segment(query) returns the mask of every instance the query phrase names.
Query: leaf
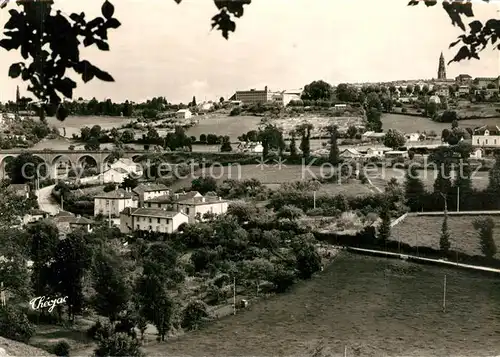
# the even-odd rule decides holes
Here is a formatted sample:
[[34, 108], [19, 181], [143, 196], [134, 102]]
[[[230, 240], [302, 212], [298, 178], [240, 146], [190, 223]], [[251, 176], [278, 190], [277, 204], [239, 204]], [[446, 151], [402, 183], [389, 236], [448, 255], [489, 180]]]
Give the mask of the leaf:
[[82, 80], [86, 83], [93, 79], [95, 74], [94, 75], [94, 71], [95, 67], [91, 65], [88, 61], [84, 61], [82, 62], [86, 62], [85, 67], [82, 74]]
[[103, 81], [108, 82], [114, 82], [114, 78], [107, 72], [101, 70], [96, 67], [94, 67], [95, 75], [97, 78]]
[[466, 58], [470, 58], [471, 57], [471, 53], [468, 47], [463, 45], [455, 56], [448, 64], [454, 62], [458, 62]]
[[95, 42], [100, 51], [109, 51], [110, 48], [108, 43], [104, 42], [105, 41], [95, 39]]
[[212, 29], [216, 28], [222, 32], [223, 37], [227, 40], [229, 36], [229, 32], [234, 32], [236, 27], [236, 25], [234, 21], [232, 21], [230, 15], [225, 10], [221, 10], [221, 12], [213, 17], [212, 20]]
[[8, 75], [12, 78], [16, 78], [20, 76], [22, 69], [22, 67], [23, 63], [21, 62], [17, 63], [15, 63], [10, 66]]
[[474, 33], [480, 32], [483, 27], [482, 23], [480, 21], [476, 20], [469, 24], [470, 29], [471, 27], [471, 32]]
[[107, 19], [109, 19], [113, 17], [114, 11], [115, 10], [113, 5], [107, 0], [103, 3], [103, 4], [101, 8], [102, 15]]
[[449, 48], [451, 48], [455, 46], [462, 41], [460, 40], [462, 39], [458, 39], [457, 41], [452, 42], [449, 46]]
[[19, 43], [13, 39], [4, 39], [0, 40], [0, 47], [2, 47], [8, 51], [12, 50], [13, 49], [17, 49], [20, 45], [20, 43]]
[[115, 18], [110, 18], [105, 24], [106, 27], [109, 28], [116, 29], [121, 26], [121, 23]]
[[22, 70], [21, 76], [23, 81], [25, 81], [29, 79], [30, 77], [30, 71], [26, 68]]
[[419, 1], [417, 0], [410, 0], [410, 2], [406, 5], [409, 6], [414, 6], [419, 4]]
[[69, 78], [65, 78], [55, 83], [54, 87], [66, 97], [68, 98], [72, 98], [73, 94], [73, 89], [77, 86], [75, 82]]
[[88, 36], [84, 38], [83, 43], [85, 47], [87, 47], [91, 45], [95, 42], [95, 39], [92, 37]]
[[183, 0], [173, 0], [178, 4], [180, 4], [182, 1]]

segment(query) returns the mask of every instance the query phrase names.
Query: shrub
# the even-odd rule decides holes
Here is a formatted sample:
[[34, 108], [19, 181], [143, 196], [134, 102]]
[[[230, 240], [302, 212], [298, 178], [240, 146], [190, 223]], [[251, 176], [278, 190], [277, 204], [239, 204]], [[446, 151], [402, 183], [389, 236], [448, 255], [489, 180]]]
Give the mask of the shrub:
[[17, 341], [26, 343], [31, 338], [35, 331], [33, 326], [29, 321], [26, 315], [22, 311], [17, 308], [14, 308], [10, 306], [0, 308], [0, 336]]
[[193, 301], [188, 304], [183, 311], [183, 315], [181, 325], [185, 329], [190, 330], [194, 330], [198, 329], [201, 325], [208, 317], [207, 307], [205, 303], [201, 301]]
[[61, 341], [55, 345], [53, 351], [54, 354], [59, 357], [65, 357], [69, 356], [70, 346], [67, 341]]
[[241, 109], [238, 105], [237, 107], [235, 107], [231, 110], [230, 115], [231, 116], [237, 116], [241, 114]]
[[140, 346], [140, 342], [136, 339], [135, 339], [124, 333], [117, 333], [103, 339], [99, 343], [98, 348], [94, 352], [94, 356], [99, 357], [114, 356], [142, 357], [146, 355], [141, 351]]
[[491, 259], [496, 255], [497, 250], [495, 242], [493, 236], [493, 232], [495, 225], [494, 221], [490, 217], [482, 219], [478, 219], [474, 221], [474, 228], [479, 231], [480, 244], [481, 250], [484, 256]]
[[110, 192], [115, 190], [116, 189], [116, 185], [113, 183], [109, 183], [108, 185], [107, 183], [103, 189], [104, 192]]

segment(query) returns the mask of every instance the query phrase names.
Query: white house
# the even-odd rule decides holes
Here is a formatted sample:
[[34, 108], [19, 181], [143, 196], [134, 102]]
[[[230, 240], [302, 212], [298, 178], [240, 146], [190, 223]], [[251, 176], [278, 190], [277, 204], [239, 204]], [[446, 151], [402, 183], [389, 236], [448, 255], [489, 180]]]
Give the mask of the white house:
[[362, 156], [362, 154], [358, 151], [356, 149], [348, 148], [341, 152], [339, 155], [340, 158], [358, 158]]
[[447, 86], [441, 86], [436, 90], [436, 94], [441, 97], [449, 97], [450, 94], [449, 89]]
[[132, 190], [138, 197], [140, 207], [146, 201], [155, 197], [169, 194], [170, 190], [165, 185], [161, 184], [156, 184], [151, 183], [147, 184], [141, 184], [136, 187]]
[[469, 86], [467, 85], [462, 85], [458, 87], [457, 95], [465, 95], [469, 94], [470, 90]]
[[110, 215], [114, 218], [119, 217], [120, 213], [127, 207], [131, 207], [138, 208], [138, 201], [134, 194], [129, 190], [118, 189], [102, 194], [98, 195], [94, 197], [94, 216], [101, 214], [107, 217]]
[[48, 217], [48, 213], [44, 211], [36, 209], [31, 209], [27, 214], [23, 216], [22, 220], [22, 224], [24, 225], [38, 221]]
[[107, 183], [122, 183], [129, 173], [125, 169], [118, 167], [116, 168], [110, 168], [106, 170], [101, 174], [99, 176], [100, 181], [104, 184]]
[[334, 107], [335, 110], [343, 110], [347, 108], [347, 104], [335, 104]]
[[419, 133], [408, 133], [410, 134], [405, 134], [405, 136], [406, 140], [411, 142], [420, 141], [421, 134]]
[[477, 148], [473, 150], [470, 155], [470, 158], [477, 159], [481, 159], [483, 155], [483, 153], [482, 149], [478, 148]]
[[145, 208], [132, 208], [128, 207], [120, 213], [120, 231], [123, 233], [130, 233], [136, 231], [144, 231], [164, 233], [172, 233], [176, 231], [182, 223], [188, 223], [189, 220], [187, 215], [181, 212], [168, 211], [163, 209]]
[[181, 212], [185, 214], [189, 217], [189, 222], [193, 223], [199, 220], [203, 221], [203, 217], [205, 213], [209, 213], [217, 215], [226, 213], [228, 208], [228, 201], [224, 200], [220, 197], [212, 196], [203, 196], [201, 197], [195, 197], [183, 200], [179, 200], [176, 204], [176, 211]]
[[367, 149], [365, 157], [382, 157], [384, 156], [384, 152], [389, 150], [382, 148], [371, 148]]
[[127, 158], [120, 158], [120, 159], [116, 161], [110, 165], [110, 168], [114, 169], [118, 169], [119, 168], [125, 170], [130, 174], [132, 174], [136, 177], [140, 177], [141, 176], [143, 172], [142, 168], [140, 164], [136, 163], [132, 160]]
[[377, 133], [373, 131], [366, 131], [366, 132], [362, 134], [362, 139], [366, 140], [381, 139], [385, 136], [385, 133]]
[[181, 109], [176, 112], [176, 118], [184, 119], [188, 119], [192, 117], [192, 114], [190, 110], [188, 109]]
[[203, 197], [198, 191], [192, 191], [188, 192], [178, 193], [172, 195], [168, 194], [155, 197], [144, 201], [143, 208], [152, 208], [167, 209], [174, 205], [174, 203], [181, 201], [186, 200], [197, 197]]
[[199, 103], [198, 108], [201, 112], [202, 111], [206, 112], [211, 110], [214, 106], [214, 103], [212, 102], [205, 102], [200, 104]]
[[485, 125], [485, 126], [475, 129], [472, 136], [472, 145], [481, 147], [485, 146], [490, 147], [500, 147], [500, 128], [495, 125]]
[[301, 99], [301, 96], [303, 91], [302, 89], [298, 89], [296, 90], [287, 90], [282, 93], [282, 103], [285, 107], [292, 101], [297, 101]]

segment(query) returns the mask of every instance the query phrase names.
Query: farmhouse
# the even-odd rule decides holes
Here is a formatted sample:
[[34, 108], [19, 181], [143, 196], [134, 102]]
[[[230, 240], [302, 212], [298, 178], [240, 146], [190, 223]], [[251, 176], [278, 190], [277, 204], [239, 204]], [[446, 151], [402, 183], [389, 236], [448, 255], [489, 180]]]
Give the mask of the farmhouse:
[[340, 158], [358, 158], [362, 156], [362, 154], [358, 151], [356, 149], [348, 148], [341, 152], [339, 155]]
[[466, 83], [471, 81], [472, 79], [472, 77], [470, 75], [466, 74], [461, 74], [456, 77], [455, 76], [455, 81], [459, 83]]
[[100, 173], [99, 178], [102, 184], [111, 183], [122, 183], [127, 176], [128, 176], [129, 172], [122, 168], [118, 167], [116, 168], [110, 168], [106, 170], [101, 174]]
[[135, 193], [138, 197], [140, 207], [145, 201], [150, 199], [156, 197], [164, 195], [169, 194], [169, 189], [165, 185], [161, 184], [155, 184], [149, 183], [151, 184], [141, 184], [134, 188], [131, 192]]
[[469, 86], [467, 85], [462, 85], [458, 87], [457, 95], [465, 95], [469, 94], [470, 90]]
[[362, 139], [370, 140], [377, 139], [382, 139], [385, 135], [385, 133], [377, 133], [373, 131], [368, 131], [362, 134]]
[[127, 207], [138, 207], [138, 200], [136, 196], [129, 190], [118, 189], [113, 191], [98, 195], [94, 197], [94, 216], [100, 215], [115, 217], [119, 217], [120, 212], [124, 210]]
[[479, 148], [475, 148], [470, 154], [470, 158], [479, 159], [481, 159], [483, 156], [483, 150]]
[[386, 152], [385, 153], [385, 158], [407, 158], [408, 156], [408, 152], [406, 151], [388, 151]]
[[188, 223], [188, 216], [182, 212], [168, 211], [163, 209], [145, 208], [138, 208], [126, 207], [120, 214], [120, 231], [123, 233], [130, 233], [136, 231], [144, 231], [166, 233], [172, 233], [176, 231], [182, 223]]
[[188, 119], [192, 117], [192, 114], [190, 110], [188, 109], [181, 109], [176, 112], [176, 118], [183, 119]]
[[384, 152], [389, 151], [391, 150], [387, 148], [368, 148], [365, 152], [359, 151], [364, 154], [364, 156], [368, 158], [371, 157], [382, 157], [384, 156]]
[[130, 159], [124, 158], [120, 158], [120, 159], [116, 161], [110, 165], [110, 168], [115, 169], [121, 169], [126, 170], [129, 174], [133, 174], [138, 176], [142, 175], [142, 169], [139, 164], [136, 163]]
[[47, 218], [49, 214], [47, 212], [40, 210], [36, 209], [32, 209], [27, 214], [23, 216], [22, 220], [22, 224], [24, 225], [38, 221]]
[[500, 128], [495, 125], [486, 125], [481, 127], [474, 130], [472, 137], [472, 146], [489, 147], [500, 147]]
[[86, 232], [91, 232], [94, 222], [86, 218], [82, 217], [78, 215], [76, 216], [69, 212], [64, 211], [60, 211], [57, 215], [51, 218], [51, 219], [57, 227], [59, 229], [60, 237], [63, 238], [69, 233], [75, 230], [83, 228]]

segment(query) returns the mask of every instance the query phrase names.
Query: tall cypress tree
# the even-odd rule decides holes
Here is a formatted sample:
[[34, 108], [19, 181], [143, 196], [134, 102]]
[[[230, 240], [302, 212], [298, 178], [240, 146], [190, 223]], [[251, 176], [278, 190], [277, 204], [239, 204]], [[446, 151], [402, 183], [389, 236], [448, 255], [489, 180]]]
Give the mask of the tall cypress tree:
[[447, 254], [449, 251], [451, 245], [450, 242], [450, 238], [448, 226], [448, 216], [447, 211], [445, 211], [442, 226], [439, 245], [440, 245], [440, 249], [443, 254]]
[[406, 173], [405, 180], [405, 194], [406, 204], [410, 209], [412, 211], [418, 211], [422, 206], [422, 198], [425, 194], [425, 190], [424, 185], [421, 179], [419, 178], [417, 169], [411, 165]]

